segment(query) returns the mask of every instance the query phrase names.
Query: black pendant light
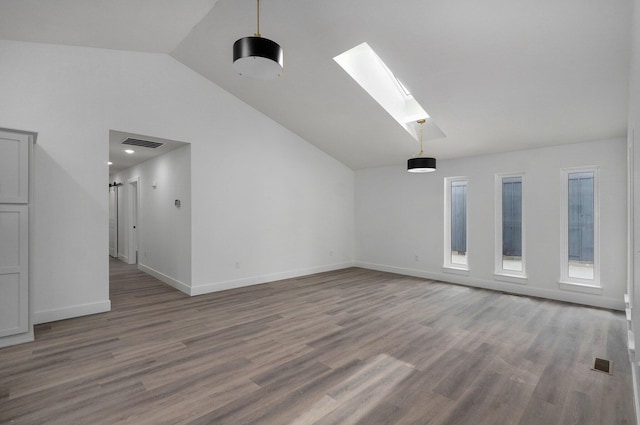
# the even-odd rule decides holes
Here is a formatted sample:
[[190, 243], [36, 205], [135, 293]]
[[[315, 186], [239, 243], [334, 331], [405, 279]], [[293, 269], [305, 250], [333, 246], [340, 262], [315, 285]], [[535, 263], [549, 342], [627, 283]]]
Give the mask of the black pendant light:
[[260, 0], [257, 0], [257, 31], [254, 36], [245, 37], [237, 40], [233, 46], [233, 65], [235, 69], [240, 75], [255, 79], [264, 80], [274, 79], [282, 74], [283, 68], [283, 51], [279, 44], [271, 40], [261, 37], [260, 30]]
[[413, 157], [408, 160], [407, 165], [407, 171], [414, 173], [421, 173], [432, 172], [436, 170], [436, 159], [432, 157], [425, 157], [423, 150], [423, 126], [425, 122], [425, 119], [421, 119], [416, 122], [420, 125], [420, 151]]

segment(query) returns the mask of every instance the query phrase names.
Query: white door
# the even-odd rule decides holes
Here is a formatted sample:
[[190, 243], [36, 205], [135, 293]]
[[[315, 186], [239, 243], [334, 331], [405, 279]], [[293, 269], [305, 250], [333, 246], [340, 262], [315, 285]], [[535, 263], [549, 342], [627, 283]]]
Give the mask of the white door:
[[110, 186], [109, 189], [109, 255], [112, 257], [117, 258], [118, 236], [118, 230], [117, 191], [117, 186]]
[[129, 226], [128, 233], [129, 237], [128, 250], [128, 264], [136, 264], [138, 257], [138, 205], [139, 207], [138, 198], [138, 178], [128, 180], [128, 189], [129, 195], [128, 199], [129, 209], [129, 221], [128, 219]]
[[28, 205], [22, 205], [0, 204], [0, 333], [1, 337], [28, 332]]
[[16, 344], [33, 340], [33, 333], [30, 318], [29, 305], [29, 167], [32, 135], [1, 130], [0, 135], [0, 347]]
[[23, 133], [17, 133], [1, 130], [0, 135], [0, 347], [33, 340], [33, 334], [30, 322], [28, 265], [29, 243], [28, 229], [29, 223], [29, 178], [30, 148], [33, 136]]

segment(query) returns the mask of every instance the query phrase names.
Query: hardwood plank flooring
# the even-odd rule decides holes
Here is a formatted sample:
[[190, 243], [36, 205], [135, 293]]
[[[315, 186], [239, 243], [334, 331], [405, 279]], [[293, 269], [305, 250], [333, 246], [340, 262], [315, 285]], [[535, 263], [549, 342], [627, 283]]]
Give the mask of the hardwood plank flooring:
[[[625, 342], [626, 323], [623, 313], [512, 295], [355, 268], [194, 297], [187, 296], [128, 265], [110, 259], [112, 312], [36, 326], [36, 342], [0, 349], [0, 424], [136, 424], [385, 425], [504, 424], [519, 425], [580, 424], [634, 424], [632, 383]], [[590, 370], [594, 357], [610, 358], [615, 363], [613, 376]]]

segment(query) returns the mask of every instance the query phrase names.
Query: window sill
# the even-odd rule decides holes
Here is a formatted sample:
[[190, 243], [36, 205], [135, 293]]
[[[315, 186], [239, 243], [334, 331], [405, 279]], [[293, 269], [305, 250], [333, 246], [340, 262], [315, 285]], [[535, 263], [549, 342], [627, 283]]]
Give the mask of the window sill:
[[469, 269], [467, 268], [457, 267], [446, 265], [442, 267], [442, 271], [445, 273], [467, 276], [469, 275]]
[[579, 292], [597, 295], [602, 295], [602, 288], [600, 285], [592, 284], [588, 284], [575, 282], [565, 281], [558, 281], [559, 289], [577, 292]]
[[494, 279], [500, 281], [519, 284], [526, 285], [529, 279], [525, 276], [519, 275], [514, 275], [505, 273], [501, 273], [495, 272], [494, 275]]

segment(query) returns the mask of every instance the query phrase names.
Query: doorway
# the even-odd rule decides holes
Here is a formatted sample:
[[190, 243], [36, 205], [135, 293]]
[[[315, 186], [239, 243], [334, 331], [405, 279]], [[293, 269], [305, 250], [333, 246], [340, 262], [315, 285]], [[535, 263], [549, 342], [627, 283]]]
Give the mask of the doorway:
[[[191, 149], [189, 143], [136, 134], [109, 130], [109, 182], [120, 187], [110, 190], [109, 203], [110, 213], [117, 209], [117, 222], [110, 221], [110, 235], [114, 233], [113, 225], [117, 226], [116, 256], [108, 255], [110, 266], [119, 262], [154, 276], [181, 290], [190, 285], [191, 209]], [[113, 254], [115, 238], [109, 241], [108, 253]]]

